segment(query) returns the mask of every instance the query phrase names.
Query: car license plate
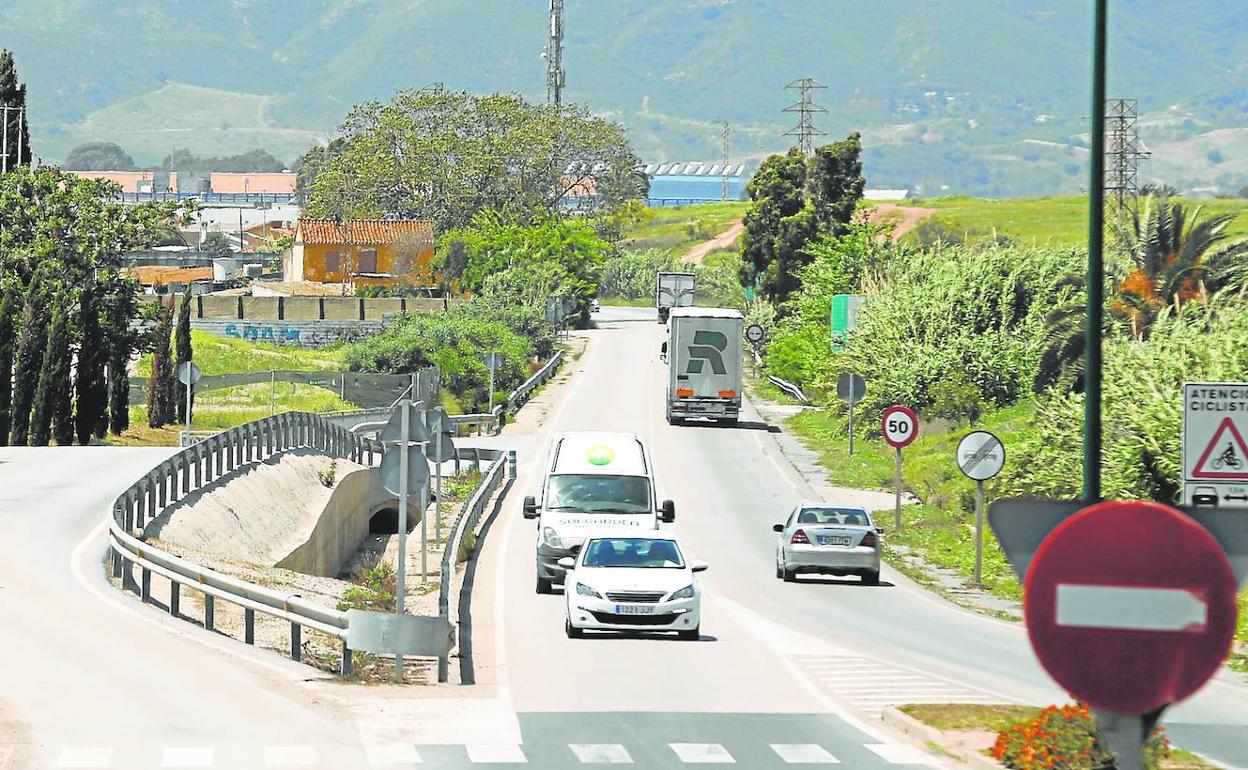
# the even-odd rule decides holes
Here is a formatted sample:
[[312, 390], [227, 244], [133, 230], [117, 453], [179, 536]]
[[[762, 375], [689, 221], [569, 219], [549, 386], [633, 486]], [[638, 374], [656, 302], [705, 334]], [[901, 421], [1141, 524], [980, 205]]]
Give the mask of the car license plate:
[[838, 536], [817, 536], [817, 543], [821, 545], [842, 546], [848, 546], [852, 543], [850, 537]]
[[648, 615], [654, 613], [654, 607], [646, 605], [631, 605], [617, 604], [615, 607], [615, 614], [620, 615]]

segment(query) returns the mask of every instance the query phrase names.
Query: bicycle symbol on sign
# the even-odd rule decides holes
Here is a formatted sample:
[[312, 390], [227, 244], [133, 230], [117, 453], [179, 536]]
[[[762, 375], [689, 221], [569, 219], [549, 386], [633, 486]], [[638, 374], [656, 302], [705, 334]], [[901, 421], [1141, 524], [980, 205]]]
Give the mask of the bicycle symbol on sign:
[[1226, 449], [1217, 457], [1213, 459], [1212, 466], [1215, 470], [1223, 468], [1224, 466], [1233, 469], [1238, 469], [1242, 467], [1244, 463], [1236, 454], [1233, 442], [1228, 442]]

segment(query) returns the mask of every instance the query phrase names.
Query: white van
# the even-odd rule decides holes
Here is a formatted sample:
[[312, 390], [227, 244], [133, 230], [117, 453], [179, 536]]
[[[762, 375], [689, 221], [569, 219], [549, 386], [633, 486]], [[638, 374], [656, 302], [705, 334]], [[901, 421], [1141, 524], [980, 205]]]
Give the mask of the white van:
[[541, 500], [529, 495], [523, 501], [524, 518], [539, 519], [536, 549], [536, 589], [539, 594], [552, 593], [552, 584], [564, 581], [565, 568], [558, 564], [559, 559], [576, 554], [588, 533], [602, 528], [653, 530], [662, 522], [674, 522], [676, 508], [670, 499], [656, 506], [653, 465], [648, 448], [640, 435], [629, 433], [589, 432], [566, 432], [555, 436], [543, 482]]

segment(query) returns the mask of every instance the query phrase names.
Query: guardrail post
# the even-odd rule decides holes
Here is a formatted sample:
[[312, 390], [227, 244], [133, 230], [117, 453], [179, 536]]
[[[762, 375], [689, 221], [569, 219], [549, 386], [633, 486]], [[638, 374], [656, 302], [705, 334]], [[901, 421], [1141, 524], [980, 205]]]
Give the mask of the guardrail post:
[[112, 569], [112, 574], [114, 578], [120, 579], [123, 574], [123, 560], [120, 553], [117, 549], [110, 549], [111, 553]]
[[507, 476], [509, 479], [513, 479], [517, 478], [517, 455], [516, 450], [512, 449], [507, 451]]
[[297, 662], [301, 661], [301, 628], [296, 622], [291, 622], [291, 656], [292, 660]]
[[227, 472], [233, 471], [236, 465], [235, 454], [237, 448], [236, 445], [237, 437], [232, 430], [227, 435], [224, 448], [226, 467]]
[[[182, 477], [181, 491], [183, 496], [187, 495], [190, 491], [191, 477], [191, 460], [192, 454], [187, 452], [181, 453]], [[190, 452], [195, 451], [191, 448]]]
[[249, 645], [254, 644], [255, 616], [255, 610], [250, 608], [244, 608], [244, 642]]
[[211, 631], [215, 629], [215, 597], [209, 594], [204, 594], [204, 625], [205, 629]]
[[167, 465], [162, 463], [158, 471], [159, 501], [161, 511], [167, 506], [169, 478]]
[[156, 502], [157, 489], [154, 477], [149, 476], [145, 483], [146, 487], [146, 501], [141, 514], [137, 517], [136, 528], [142, 530], [145, 526], [145, 520], [148, 518], [155, 518]]
[[353, 674], [353, 667], [352, 652], [349, 647], [346, 640], [342, 640], [341, 649], [341, 659], [340, 672], [343, 677], [351, 677]]
[[197, 489], [203, 486], [203, 469], [205, 453], [201, 447], [203, 445], [197, 444], [193, 452], [195, 460], [194, 463], [194, 478], [195, 488]]
[[145, 567], [141, 567], [141, 600], [145, 603], [149, 602], [150, 598], [151, 580], [151, 571]]
[[171, 582], [171, 588], [169, 606], [169, 612], [171, 616], [177, 617], [180, 613], [180, 584], [175, 581]]

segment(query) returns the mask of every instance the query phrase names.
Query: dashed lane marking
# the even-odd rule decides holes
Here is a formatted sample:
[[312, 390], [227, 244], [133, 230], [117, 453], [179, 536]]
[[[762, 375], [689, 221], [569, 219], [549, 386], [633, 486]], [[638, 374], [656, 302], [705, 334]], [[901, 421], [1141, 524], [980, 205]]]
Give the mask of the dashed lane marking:
[[470, 761], [479, 764], [527, 763], [527, 758], [520, 746], [515, 744], [468, 744], [466, 750]]
[[[107, 748], [65, 748], [60, 752], [57, 763], [57, 768], [109, 768], [114, 750]], [[0, 760], [7, 760], [6, 754], [12, 751], [0, 750]], [[0, 761], [0, 765], [4, 765], [4, 761]]]
[[818, 744], [771, 744], [772, 750], [785, 762], [789, 764], [839, 764], [840, 760]]
[[624, 746], [620, 744], [569, 744], [570, 748], [582, 764], [630, 764], [634, 761]]
[[214, 763], [214, 750], [210, 747], [172, 747], [163, 749], [161, 761], [161, 767], [175, 768], [198, 767], [211, 767]]
[[735, 760], [732, 756], [721, 744], [713, 743], [670, 743], [669, 745], [681, 761], [687, 764], [735, 764]]
[[366, 748], [366, 753], [371, 764], [378, 765], [403, 765], [420, 764], [422, 759], [417, 749], [412, 745], [398, 744], [385, 746], [371, 746]]
[[288, 767], [304, 767], [316, 765], [318, 761], [316, 748], [308, 746], [272, 746], [264, 748], [264, 761], [267, 766]]

